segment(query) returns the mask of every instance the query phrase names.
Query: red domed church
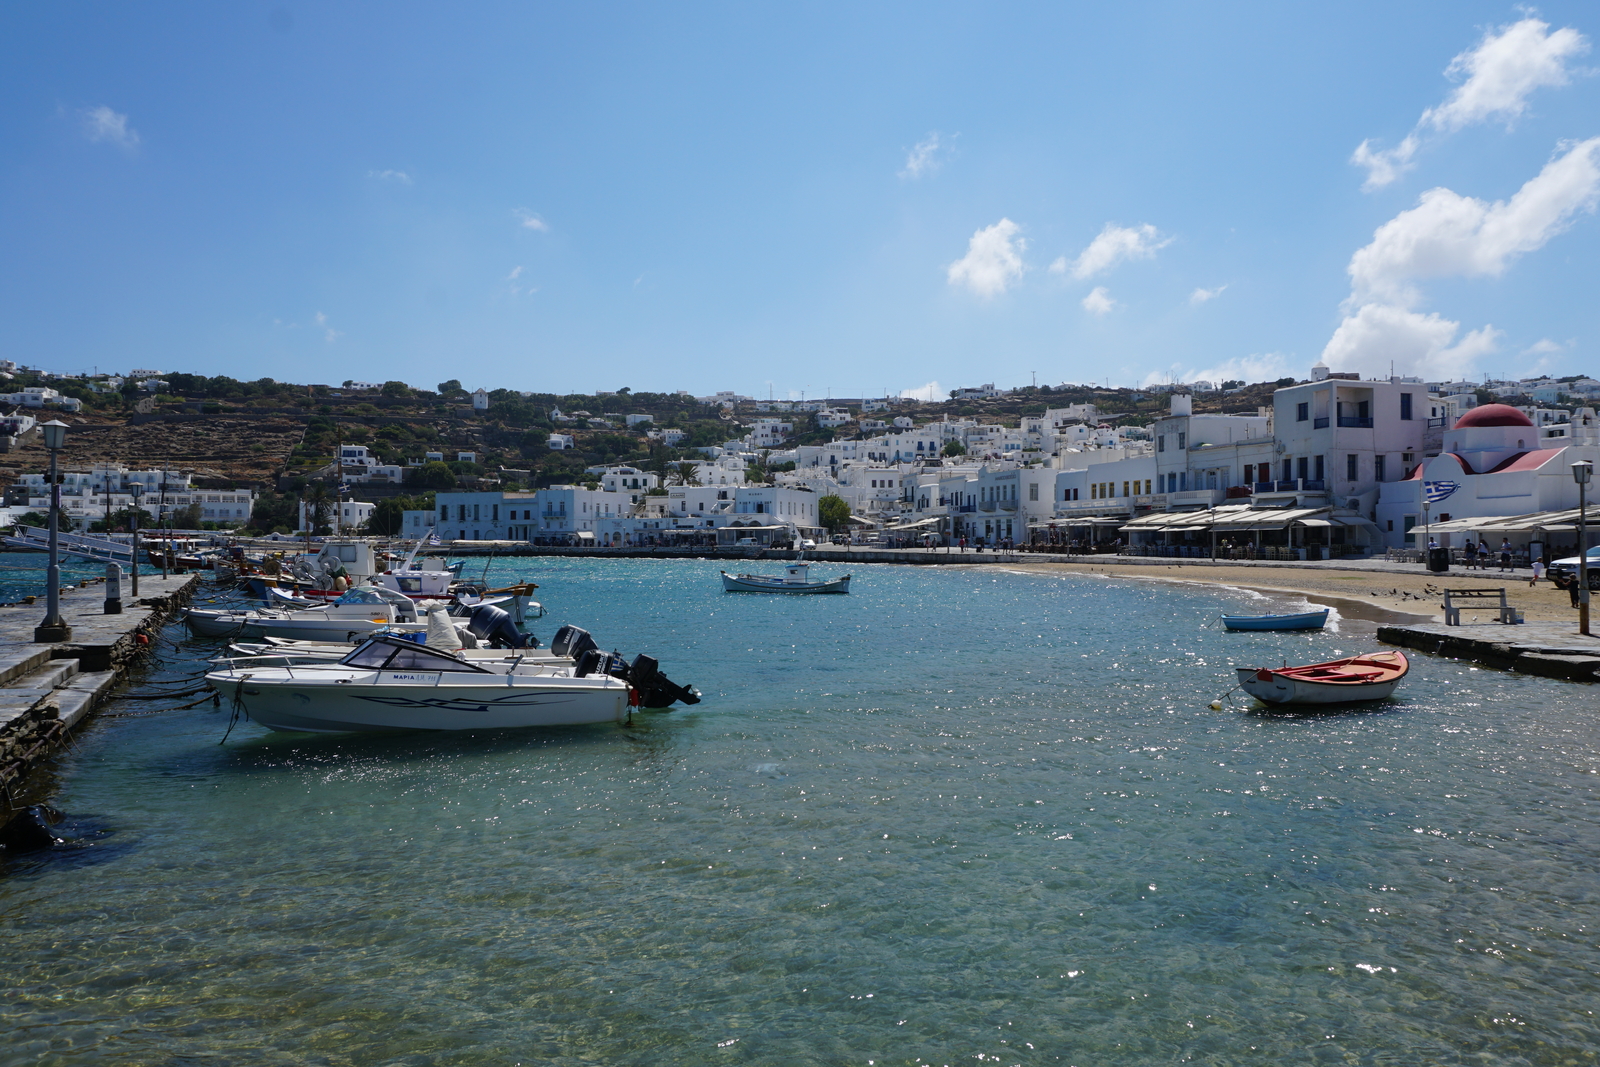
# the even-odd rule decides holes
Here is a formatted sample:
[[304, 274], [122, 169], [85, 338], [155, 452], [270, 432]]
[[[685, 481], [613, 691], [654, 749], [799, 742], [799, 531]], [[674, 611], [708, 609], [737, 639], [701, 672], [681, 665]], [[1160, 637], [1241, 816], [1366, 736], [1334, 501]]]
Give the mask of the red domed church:
[[[1505, 517], [1577, 508], [1577, 488], [1570, 465], [1583, 459], [1600, 464], [1600, 420], [1592, 409], [1580, 409], [1568, 424], [1539, 428], [1519, 409], [1497, 402], [1469, 409], [1444, 433], [1440, 454], [1427, 458], [1404, 480], [1382, 484], [1374, 518], [1390, 546], [1423, 547], [1424, 535], [1410, 532], [1415, 527], [1432, 526], [1442, 545], [1463, 541], [1467, 533], [1448, 524], [1490, 516]], [[1530, 539], [1527, 533], [1510, 539], [1520, 547]]]

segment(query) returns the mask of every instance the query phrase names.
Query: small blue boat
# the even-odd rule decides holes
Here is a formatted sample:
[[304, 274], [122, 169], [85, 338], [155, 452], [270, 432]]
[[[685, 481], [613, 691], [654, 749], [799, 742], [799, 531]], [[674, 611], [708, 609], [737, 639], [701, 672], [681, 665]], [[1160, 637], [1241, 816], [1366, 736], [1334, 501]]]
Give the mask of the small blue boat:
[[1330, 610], [1325, 608], [1317, 611], [1289, 614], [1253, 615], [1223, 615], [1222, 619], [1227, 629], [1233, 631], [1284, 631], [1319, 630], [1324, 627]]

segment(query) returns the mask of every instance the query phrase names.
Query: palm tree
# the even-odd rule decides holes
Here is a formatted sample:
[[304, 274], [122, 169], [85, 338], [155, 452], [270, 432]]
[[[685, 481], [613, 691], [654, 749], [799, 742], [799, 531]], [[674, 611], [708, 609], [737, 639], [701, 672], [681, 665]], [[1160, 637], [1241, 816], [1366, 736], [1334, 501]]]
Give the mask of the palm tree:
[[320, 533], [328, 524], [329, 511], [331, 504], [331, 496], [325, 484], [318, 482], [309, 486], [303, 494], [303, 500], [308, 506], [308, 521], [313, 534]]

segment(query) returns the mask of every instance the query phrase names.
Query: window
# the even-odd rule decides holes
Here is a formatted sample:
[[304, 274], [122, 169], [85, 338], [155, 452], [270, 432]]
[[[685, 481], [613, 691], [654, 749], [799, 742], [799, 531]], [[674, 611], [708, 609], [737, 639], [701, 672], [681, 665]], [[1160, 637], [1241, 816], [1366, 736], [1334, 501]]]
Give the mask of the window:
[[1386, 480], [1386, 455], [1379, 454], [1374, 456], [1374, 475], [1375, 481], [1382, 482]]
[[1123, 485], [1122, 496], [1129, 496], [1129, 482], [1124, 480]]
[[1165, 452], [1165, 444], [1166, 436], [1163, 434], [1158, 436], [1158, 452]]
[[1186, 446], [1186, 432], [1178, 432], [1177, 448], [1182, 451]]
[[1325, 456], [1319, 455], [1314, 458], [1314, 478], [1319, 481], [1325, 479]]
[[1417, 521], [1417, 517], [1413, 515], [1403, 516], [1404, 544], [1415, 544], [1416, 536], [1413, 531]]
[[1037, 501], [1039, 498], [1037, 483], [1031, 483], [1029, 487], [1029, 501]]
[[1293, 478], [1292, 469], [1292, 459], [1286, 458], [1282, 460], [1281, 468], [1282, 466], [1281, 479], [1285, 481], [1289, 481]]
[[1359, 456], [1354, 454], [1347, 455], [1346, 468], [1346, 480], [1353, 482], [1359, 480]]
[[492, 512], [491, 517], [493, 521], [498, 521], [499, 517], [498, 510], [499, 512], [498, 504], [492, 505]]
[[1413, 395], [1409, 393], [1404, 393], [1400, 395], [1400, 419], [1408, 421], [1413, 419]]
[[1309, 402], [1303, 402], [1296, 405], [1296, 421], [1308, 421], [1309, 417]]

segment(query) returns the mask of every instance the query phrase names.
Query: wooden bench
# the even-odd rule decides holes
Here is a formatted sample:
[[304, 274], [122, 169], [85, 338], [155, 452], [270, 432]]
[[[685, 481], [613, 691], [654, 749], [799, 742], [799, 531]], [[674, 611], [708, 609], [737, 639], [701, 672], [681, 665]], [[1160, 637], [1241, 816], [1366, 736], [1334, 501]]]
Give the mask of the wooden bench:
[[[1444, 590], [1445, 625], [1461, 626], [1460, 615], [1462, 608], [1460, 601], [1468, 601], [1467, 606], [1469, 610], [1480, 606], [1469, 602], [1476, 601], [1498, 601], [1497, 614], [1499, 622], [1503, 624], [1521, 624], [1523, 620], [1522, 613], [1507, 603], [1505, 587], [1492, 588], [1448, 589]], [[1494, 608], [1493, 603], [1484, 606]]]

